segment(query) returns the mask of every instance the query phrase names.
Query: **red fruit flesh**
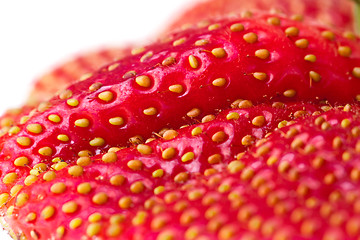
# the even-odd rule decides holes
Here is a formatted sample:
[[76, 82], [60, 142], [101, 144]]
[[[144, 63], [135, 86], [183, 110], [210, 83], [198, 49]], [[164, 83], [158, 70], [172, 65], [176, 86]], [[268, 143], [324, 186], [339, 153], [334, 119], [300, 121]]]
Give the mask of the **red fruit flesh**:
[[[0, 200], [4, 203], [8, 213], [6, 219], [16, 234], [28, 237], [36, 235], [39, 239], [51, 239], [57, 236], [56, 228], [67, 229], [61, 239], [79, 239], [83, 237], [95, 235], [105, 237], [116, 233], [120, 235], [118, 224], [109, 224], [109, 220], [116, 214], [120, 214], [124, 217], [132, 214], [132, 210], [144, 205], [146, 200], [155, 194], [160, 194], [164, 186], [179, 186], [188, 181], [191, 176], [209, 175], [214, 173], [257, 140], [262, 138], [269, 132], [281, 125], [286, 125], [286, 121], [294, 120], [321, 110], [320, 106], [307, 104], [293, 104], [283, 105], [276, 102], [273, 107], [261, 105], [244, 109], [234, 109], [223, 111], [215, 119], [208, 122], [180, 129], [178, 131], [170, 130], [164, 133], [164, 139], [158, 139], [145, 144], [141, 144], [134, 148], [123, 149], [100, 156], [95, 156], [85, 164], [84, 157], [78, 160], [78, 166], [70, 165], [58, 171], [48, 171], [36, 177], [30, 175], [27, 180], [21, 179], [16, 186], [21, 186], [26, 182], [32, 181], [11, 199], [8, 193], [0, 194]], [[90, 215], [96, 213], [101, 216], [96, 224], [92, 224]], [[91, 184], [91, 191], [84, 193], [82, 187], [86, 188]], [[103, 231], [94, 229], [99, 223], [103, 226]], [[81, 225], [77, 228], [73, 227], [76, 222], [80, 222], [81, 218]], [[111, 233], [112, 227], [115, 232]]]
[[360, 234], [360, 157], [359, 153], [360, 133], [359, 107], [355, 106], [351, 113], [336, 109], [320, 115], [307, 118], [273, 133], [262, 145], [253, 148], [240, 159], [227, 164], [227, 171], [189, 181], [182, 187], [170, 187], [163, 193], [147, 200], [152, 201], [152, 205], [145, 205], [133, 211], [126, 221], [121, 224], [123, 231], [121, 237], [125, 239], [154, 239], [158, 240], [171, 239], [292, 239], [332, 239], [336, 240], [349, 239], [357, 239]]
[[306, 16], [306, 18], [312, 18], [326, 25], [341, 29], [353, 30], [353, 21], [352, 12], [354, 3], [350, 0], [349, 1], [337, 0], [329, 0], [325, 2], [322, 0], [304, 0], [300, 1], [286, 0], [254, 0], [250, 1], [242, 0], [206, 0], [202, 1], [198, 1], [180, 14], [170, 25], [165, 32], [174, 29], [191, 24], [205, 24], [207, 19], [209, 19], [223, 15], [242, 11], [247, 15], [249, 14], [249, 10], [255, 9], [267, 11], [274, 10], [288, 14], [294, 14], [294, 18], [298, 18], [302, 16]]
[[[93, 155], [106, 151], [111, 147], [129, 145], [129, 138], [139, 135], [145, 139], [164, 128], [178, 128], [185, 124], [190, 124], [208, 114], [213, 114], [229, 105], [231, 101], [240, 98], [263, 102], [277, 99], [286, 101], [307, 100], [317, 102], [326, 98], [331, 103], [351, 101], [356, 97], [360, 88], [359, 57], [360, 50], [357, 41], [349, 40], [335, 34], [335, 40], [322, 37], [324, 29], [311, 26], [275, 15], [259, 15], [249, 19], [235, 18], [219, 20], [208, 29], [192, 29], [172, 36], [174, 41], [156, 44], [144, 48], [144, 54], [125, 58], [101, 69], [88, 79], [73, 85], [46, 104], [40, 106], [39, 111], [34, 113], [25, 124], [18, 126], [17, 131], [1, 138], [1, 180], [11, 175], [10, 183], [2, 184], [1, 188], [9, 190], [16, 179], [31, 169], [36, 172], [49, 168], [53, 161], [64, 161], [71, 164], [80, 156], [87, 154]], [[352, 53], [346, 57], [339, 46], [350, 47]], [[280, 26], [273, 25], [267, 21], [275, 17], [281, 21]], [[300, 39], [307, 39], [310, 44], [304, 50], [303, 43], [293, 43]], [[258, 37], [257, 42], [249, 43], [255, 39], [255, 32]], [[14, 165], [20, 157], [20, 166]], [[313, 63], [314, 57], [313, 53], [318, 59]], [[299, 34], [294, 36], [298, 28]], [[185, 39], [183, 43], [178, 39]], [[266, 50], [270, 52], [268, 58]]]

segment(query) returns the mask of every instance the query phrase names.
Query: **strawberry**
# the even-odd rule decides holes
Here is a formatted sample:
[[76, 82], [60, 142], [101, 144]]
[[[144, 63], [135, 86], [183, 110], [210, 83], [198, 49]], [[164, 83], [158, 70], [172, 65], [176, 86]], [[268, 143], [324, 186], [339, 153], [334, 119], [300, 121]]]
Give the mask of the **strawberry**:
[[166, 30], [165, 33], [170, 30], [182, 27], [187, 27], [192, 24], [206, 24], [207, 20], [220, 15], [230, 14], [236, 12], [243, 12], [246, 16], [252, 13], [248, 10], [255, 9], [267, 11], [272, 10], [289, 14], [293, 14], [294, 19], [302, 19], [302, 16], [310, 17], [326, 25], [342, 29], [353, 30], [353, 21], [352, 12], [354, 3], [349, 0], [328, 0], [325, 5], [324, 0], [304, 0], [300, 1], [286, 0], [255, 0], [251, 1], [239, 0], [207, 0], [203, 1], [198, 1], [180, 14], [170, 25]]
[[249, 99], [255, 102], [266, 102], [272, 100], [281, 100], [286, 101], [305, 100], [317, 102], [326, 99], [331, 103], [353, 101], [358, 95], [360, 73], [359, 48], [356, 41], [352, 41], [318, 27], [295, 21], [276, 15], [260, 14], [253, 18], [241, 18], [237, 17], [220, 19], [207, 28], [197, 28], [173, 34], [171, 42], [159, 43], [135, 51], [133, 55], [102, 68], [87, 79], [71, 86], [47, 103], [40, 106], [24, 124], [14, 127], [12, 132], [1, 138], [0, 149], [2, 189], [8, 191], [19, 176], [25, 176], [30, 169], [36, 173], [49, 168], [53, 162], [64, 161], [69, 164], [75, 161], [78, 156], [93, 155], [106, 151], [111, 147], [118, 146], [123, 147], [147, 138], [153, 133], [165, 128], [178, 128], [182, 125], [192, 123], [208, 114], [214, 114], [227, 106], [237, 98]]
[[27, 105], [32, 106], [37, 106], [41, 102], [46, 101], [51, 98], [54, 94], [83, 77], [99, 68], [108, 63], [121, 58], [125, 55], [129, 54], [127, 49], [113, 48], [103, 48], [98, 50], [81, 54], [75, 58], [68, 61], [64, 63], [37, 79], [34, 84], [34, 88], [31, 90], [30, 95], [27, 101]]
[[[213, 174], [217, 169], [221, 169], [221, 165], [228, 162], [258, 139], [262, 138], [279, 125], [286, 125], [286, 121], [294, 120], [316, 112], [320, 110], [319, 106], [307, 104], [287, 104], [276, 103], [272, 106], [262, 105], [241, 109], [232, 109], [221, 112], [218, 116], [206, 116], [203, 123], [179, 129], [178, 131], [170, 130], [164, 133], [163, 139], [154, 140], [146, 144], [141, 144], [136, 147], [121, 149], [116, 152], [111, 151], [103, 155], [90, 158], [83, 157], [78, 159], [78, 165], [70, 165], [56, 171], [51, 170], [41, 174], [37, 177], [30, 176], [25, 179], [25, 187], [11, 199], [7, 192], [0, 195], [1, 205], [6, 204], [8, 218], [6, 220], [12, 227], [15, 234], [29, 238], [47, 239], [56, 238], [59, 232], [64, 234], [63, 239], [80, 239], [86, 235], [98, 235], [96, 228], [100, 223], [108, 226], [109, 218], [119, 217], [120, 212], [125, 217], [132, 209], [143, 205], [145, 199], [160, 193], [165, 186], [170, 184], [178, 186], [188, 181], [189, 176], [203, 174], [208, 175]], [[110, 231], [101, 233], [106, 235], [118, 234], [118, 226], [113, 225], [115, 233]], [[96, 215], [99, 222], [94, 225], [88, 223], [87, 218], [91, 222]], [[250, 104], [246, 101], [241, 101], [241, 105]], [[75, 228], [76, 223], [81, 225]]]
[[149, 198], [144, 206], [134, 209], [124, 222], [120, 224], [122, 230], [121, 239], [222, 239], [330, 239], [334, 240], [351, 239], [358, 239], [360, 232], [360, 157], [359, 153], [360, 135], [359, 107], [355, 106], [352, 112], [335, 109], [320, 115], [307, 118], [273, 133], [261, 144], [239, 159], [231, 162], [227, 165], [227, 171], [191, 180], [181, 188], [171, 186], [163, 193]]

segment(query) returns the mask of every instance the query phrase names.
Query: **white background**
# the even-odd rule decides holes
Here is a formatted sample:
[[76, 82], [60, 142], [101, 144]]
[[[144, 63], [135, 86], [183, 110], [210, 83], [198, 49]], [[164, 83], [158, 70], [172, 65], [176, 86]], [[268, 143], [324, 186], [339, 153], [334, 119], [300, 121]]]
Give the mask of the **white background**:
[[[172, 20], [181, 9], [188, 7], [195, 0], [103, 0], [99, 1], [81, 0], [63, 0], [59, 1], [39, 0], [0, 0], [0, 114], [9, 108], [20, 106], [26, 99], [32, 81], [53, 66], [67, 59], [73, 54], [101, 46], [113, 45], [120, 46], [130, 42], [145, 42], [153, 37]], [[11, 239], [5, 233], [0, 230], [0, 240], [6, 240]]]

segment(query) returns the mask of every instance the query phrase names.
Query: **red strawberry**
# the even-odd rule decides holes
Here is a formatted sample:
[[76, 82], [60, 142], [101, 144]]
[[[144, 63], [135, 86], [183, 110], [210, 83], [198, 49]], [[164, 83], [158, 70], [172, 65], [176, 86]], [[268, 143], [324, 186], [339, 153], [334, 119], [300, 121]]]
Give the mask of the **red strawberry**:
[[[42, 239], [56, 238], [59, 231], [66, 230], [62, 239], [79, 239], [86, 235], [97, 235], [99, 223], [108, 228], [111, 216], [121, 213], [124, 217], [131, 213], [131, 209], [144, 205], [144, 200], [155, 194], [159, 194], [167, 184], [178, 186], [186, 182], [191, 175], [212, 174], [224, 164], [229, 162], [234, 156], [243, 151], [256, 140], [264, 137], [266, 133], [273, 130], [279, 125], [286, 125], [285, 120], [290, 120], [310, 114], [321, 108], [317, 106], [306, 104], [295, 104], [283, 105], [275, 102], [274, 107], [261, 105], [244, 109], [233, 109], [221, 112], [219, 116], [208, 116], [203, 119], [208, 122], [181, 129], [177, 131], [171, 130], [164, 133], [164, 139], [153, 140], [147, 144], [141, 144], [134, 148], [127, 148], [92, 158], [94, 163], [83, 157], [78, 160], [78, 165], [70, 165], [58, 171], [49, 171], [36, 177], [30, 175], [25, 181], [26, 185], [12, 200], [7, 193], [0, 195], [0, 205], [6, 204], [8, 216], [7, 220], [17, 235]], [[120, 234], [118, 225], [114, 224], [104, 234]], [[91, 224], [93, 218], [97, 218], [97, 223]], [[242, 105], [250, 103], [243, 100]], [[15, 186], [23, 186], [22, 182]], [[73, 226], [80, 223], [79, 228]]]
[[198, 1], [180, 14], [169, 26], [166, 31], [182, 27], [186, 27], [192, 24], [198, 24], [202, 25], [206, 23], [208, 19], [221, 15], [230, 14], [236, 12], [242, 12], [246, 15], [250, 14], [249, 10], [253, 9], [266, 10], [264, 11], [274, 10], [289, 14], [294, 14], [293, 18], [302, 19], [302, 16], [313, 18], [325, 24], [342, 29], [353, 30], [353, 23], [352, 12], [354, 3], [350, 0], [329, 0], [325, 2], [322, 0], [304, 0], [300, 1], [286, 0], [254, 0], [250, 1], [240, 0], [206, 0], [204, 1]]
[[108, 63], [121, 58], [125, 55], [130, 54], [127, 49], [113, 48], [105, 48], [79, 55], [75, 58], [62, 64], [53, 70], [45, 74], [41, 77], [35, 81], [34, 87], [31, 91], [26, 105], [37, 106], [40, 102], [48, 100], [60, 90], [64, 89], [69, 85], [77, 81], [87, 74], [91, 73]]
[[[319, 100], [328, 99], [331, 103], [351, 101], [356, 97], [360, 88], [360, 62], [358, 57], [360, 50], [356, 41], [351, 41], [336, 34], [333, 40], [328, 39], [333, 33], [276, 15], [259, 15], [253, 18], [242, 19], [237, 17], [219, 20], [208, 28], [193, 29], [172, 35], [173, 41], [155, 44], [144, 48], [144, 54], [126, 58], [101, 69], [88, 79], [73, 85], [46, 104], [42, 105], [25, 124], [15, 127], [13, 132], [1, 139], [0, 167], [3, 183], [2, 188], [9, 189], [19, 176], [31, 169], [35, 172], [49, 168], [53, 161], [74, 162], [78, 156], [99, 153], [108, 149], [112, 146], [127, 146], [129, 138], [139, 135], [146, 139], [153, 133], [165, 128], [177, 128], [185, 124], [194, 122], [193, 118], [200, 118], [208, 114], [213, 114], [229, 105], [230, 102], [238, 98], [250, 99], [259, 102], [279, 99], [284, 101], [303, 100]], [[280, 21], [280, 25], [273, 25], [275, 20]]]
[[272, 134], [262, 145], [254, 148], [240, 159], [227, 164], [228, 171], [190, 181], [182, 187], [169, 187], [166, 192], [148, 199], [151, 203], [133, 210], [124, 222], [120, 224], [122, 231], [121, 239], [173, 239], [321, 239], [328, 240], [359, 239], [360, 233], [360, 133], [359, 107], [357, 105], [352, 113], [337, 109], [317, 116], [307, 118]]

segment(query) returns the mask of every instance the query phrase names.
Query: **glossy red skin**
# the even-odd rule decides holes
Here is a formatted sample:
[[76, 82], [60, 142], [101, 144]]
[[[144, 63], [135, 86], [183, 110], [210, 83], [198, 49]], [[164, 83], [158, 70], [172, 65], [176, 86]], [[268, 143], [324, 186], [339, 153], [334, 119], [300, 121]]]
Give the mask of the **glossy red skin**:
[[222, 15], [245, 11], [260, 10], [268, 11], [273, 10], [279, 11], [289, 15], [294, 14], [299, 14], [307, 18], [311, 18], [322, 23], [332, 27], [353, 31], [353, 18], [352, 12], [354, 3], [350, 0], [345, 1], [341, 0], [329, 0], [325, 2], [321, 0], [304, 0], [300, 1], [286, 0], [255, 0], [251, 1], [241, 0], [203, 0], [196, 2], [180, 13], [178, 17], [172, 22], [165, 32], [171, 30], [181, 27], [186, 24], [196, 24], [204, 20]]
[[[30, 197], [28, 203], [22, 207], [16, 207], [13, 216], [5, 218], [15, 233], [29, 237], [34, 229], [40, 235], [40, 239], [50, 239], [56, 236], [55, 229], [60, 225], [68, 226], [72, 219], [79, 217], [85, 221], [91, 214], [98, 211], [102, 214], [102, 221], [103, 231], [99, 236], [105, 237], [106, 230], [109, 225], [108, 219], [112, 214], [121, 213], [127, 216], [133, 214], [132, 209], [137, 209], [143, 205], [145, 200], [154, 196], [153, 189], [159, 186], [180, 187], [184, 182], [175, 182], [175, 176], [180, 173], [185, 172], [192, 178], [204, 174], [205, 170], [211, 168], [221, 170], [224, 164], [228, 163], [239, 153], [245, 151], [246, 147], [241, 144], [241, 140], [244, 136], [249, 134], [254, 136], [254, 141], [262, 138], [277, 127], [279, 122], [286, 120], [295, 120], [294, 114], [299, 111], [304, 111], [301, 117], [312, 114], [317, 111], [321, 111], [321, 107], [316, 104], [287, 104], [282, 108], [277, 108], [266, 105], [260, 105], [245, 109], [232, 109], [221, 112], [215, 120], [209, 122], [183, 128], [178, 130], [179, 135], [171, 140], [158, 139], [146, 144], [152, 148], [152, 153], [148, 155], [142, 154], [132, 147], [117, 151], [118, 160], [114, 163], [105, 163], [101, 161], [101, 155], [93, 157], [94, 164], [84, 167], [84, 174], [80, 177], [73, 177], [68, 174], [68, 167], [56, 172], [57, 178], [50, 182], [41, 180], [23, 189], [20, 193], [27, 193]], [[50, 204], [57, 209], [61, 209], [62, 205], [69, 201], [76, 201], [81, 209], [73, 214], [66, 214], [58, 210], [52, 219], [45, 220], [40, 217], [42, 209]], [[67, 227], [66, 233], [62, 239], [82, 239], [86, 233], [88, 223], [84, 223], [79, 229], [72, 230]], [[97, 192], [106, 192], [110, 198], [106, 204], [98, 206], [90, 201]], [[68, 190], [61, 194], [54, 194], [50, 192], [50, 186], [56, 182], [65, 182]], [[118, 200], [124, 196], [131, 196], [133, 203], [129, 210], [123, 210], [118, 207]], [[86, 195], [77, 194], [76, 187], [83, 182], [90, 182], [92, 186], [92, 191]], [[133, 193], [129, 190], [132, 183], [140, 180], [147, 188], [139, 194]], [[127, 180], [120, 186], [114, 186], [109, 183], [110, 177], [119, 174], [123, 175]], [[228, 135], [224, 142], [217, 143], [211, 140], [212, 135], [219, 131], [223, 131]], [[141, 170], [132, 170], [127, 167], [127, 162], [135, 159], [139, 160], [144, 164]], [[176, 148], [176, 155], [167, 161], [162, 158], [162, 152], [169, 147]], [[259, 127], [252, 125], [251, 120], [260, 115], [266, 118], [265, 126]], [[190, 150], [196, 155], [193, 160], [185, 163], [181, 162], [181, 156]], [[209, 164], [208, 157], [214, 154], [222, 155], [222, 162], [215, 164]], [[25, 222], [26, 216], [31, 212], [35, 212], [39, 216], [36, 221], [29, 223]], [[165, 175], [160, 178], [152, 178], [152, 172], [158, 169], [163, 169]], [[227, 120], [226, 115], [231, 112], [237, 112], [240, 117], [236, 120]], [[191, 132], [196, 127], [202, 128], [202, 134], [193, 137]], [[7, 202], [6, 209], [14, 204], [15, 198]], [[38, 200], [40, 195], [42, 200]]]
[[[198, 227], [199, 231], [197, 237], [208, 237], [204, 239], [228, 239], [220, 237], [222, 227], [232, 227], [233, 233], [229, 239], [239, 239], [246, 236], [250, 239], [271, 239], [284, 233], [289, 239], [358, 239], [360, 232], [360, 223], [359, 206], [360, 196], [359, 192], [360, 182], [351, 176], [352, 169], [360, 167], [360, 155], [357, 149], [360, 142], [359, 134], [352, 135], [352, 127], [360, 127], [359, 112], [360, 108], [356, 106], [351, 113], [337, 110], [331, 110], [321, 115], [332, 125], [329, 130], [321, 130], [321, 126], [314, 123], [317, 116], [305, 118], [288, 127], [283, 128], [273, 133], [262, 146], [254, 147], [239, 160], [245, 164], [244, 170], [231, 174], [225, 170], [209, 177], [202, 177], [188, 182], [183, 188], [175, 187], [158, 196], [154, 205], [163, 209], [162, 213], [155, 213], [150, 209], [139, 208], [148, 214], [144, 224], [137, 226], [133, 226], [130, 221], [123, 223], [124, 232], [122, 238], [131, 240], [133, 236], [141, 236], [141, 239], [163, 239], [158, 237], [160, 232], [172, 231], [173, 240], [184, 239], [186, 230], [190, 227]], [[218, 209], [218, 215], [212, 218], [224, 221], [214, 233], [208, 229], [210, 220], [205, 219], [206, 211], [211, 208]], [[155, 217], [162, 217], [167, 219], [166, 225], [159, 231], [151, 230], [150, 224]], [[181, 215], [188, 211], [193, 211], [193, 221], [187, 224], [180, 224]], [[305, 145], [298, 150], [294, 150], [291, 145], [295, 138], [303, 138]], [[250, 224], [254, 217], [261, 217], [260, 229], [251, 230]], [[255, 175], [246, 180], [240, 178], [245, 169], [254, 169]], [[316, 156], [321, 156], [325, 159], [323, 165], [317, 168], [311, 165]], [[273, 231], [268, 235], [261, 234], [264, 223], [273, 224]], [[334, 137], [340, 137], [344, 142], [340, 148], [334, 149], [332, 145]], [[238, 220], [238, 213], [245, 209], [254, 211], [246, 218]], [[336, 178], [332, 184], [324, 184], [325, 176], [330, 173], [335, 174]], [[303, 210], [304, 216], [298, 222], [294, 220], [294, 209]], [[316, 151], [308, 154], [304, 153], [304, 147], [309, 144], [313, 144], [317, 147]], [[167, 204], [166, 197], [167, 193], [175, 193], [178, 197], [174, 202]], [[278, 169], [280, 164], [285, 161], [289, 162], [289, 170], [280, 173]], [[257, 150], [267, 144], [270, 148], [269, 153], [259, 156]], [[286, 133], [290, 128], [296, 128], [300, 132], [294, 137], [286, 137]], [[175, 205], [183, 200], [188, 204], [182, 211], [175, 211]], [[280, 158], [278, 162], [270, 166], [266, 164], [269, 157], [274, 155]], [[202, 193], [199, 198], [189, 201], [189, 194], [196, 190]], [[310, 197], [318, 201], [315, 207], [306, 207], [307, 201]], [[351, 124], [346, 128], [341, 127], [340, 123], [344, 118], [351, 119]], [[308, 192], [301, 196], [298, 189], [300, 185], [308, 187]], [[299, 172], [298, 179], [291, 179], [290, 172], [295, 169]], [[345, 150], [351, 152], [351, 158], [344, 161], [342, 155]], [[204, 200], [209, 196], [213, 196], [214, 202], [208, 205], [204, 204]], [[315, 230], [311, 233], [306, 233], [306, 220]], [[268, 194], [260, 195], [261, 188], [266, 186], [270, 188]], [[224, 192], [219, 191], [219, 187], [225, 184], [229, 185], [229, 190]], [[239, 197], [229, 200], [230, 193], [237, 193]], [[326, 203], [331, 205], [327, 215], [325, 208]], [[256, 184], [255, 178], [262, 178], [263, 182]], [[281, 214], [282, 205], [286, 210]], [[339, 198], [334, 197], [337, 191]], [[340, 224], [334, 224], [339, 220]]]
[[130, 54], [129, 48], [102, 48], [97, 50], [78, 55], [72, 59], [61, 64], [55, 68], [37, 79], [34, 83], [33, 89], [31, 91], [27, 101], [27, 105], [32, 106], [36, 106], [43, 101], [46, 101], [53, 97], [58, 91], [77, 81], [85, 74], [94, 72], [104, 65], [119, 59], [126, 55]]
[[[20, 133], [15, 136], [6, 136], [1, 138], [1, 146], [0, 160], [7, 159], [1, 163], [1, 177], [14, 170], [13, 161], [20, 156], [28, 156], [31, 160], [29, 167], [41, 162], [48, 164], [55, 157], [59, 157], [68, 162], [73, 162], [80, 150], [88, 149], [94, 154], [107, 150], [111, 146], [127, 146], [129, 138], [139, 134], [145, 138], [165, 127], [177, 128], [185, 124], [193, 123], [194, 120], [186, 116], [187, 112], [195, 107], [201, 110], [200, 118], [207, 114], [211, 114], [230, 105], [233, 100], [240, 98], [252, 100], [256, 102], [267, 102], [271, 100], [292, 101], [318, 101], [326, 98], [331, 104], [337, 103], [352, 102], [360, 87], [360, 81], [349, 73], [356, 66], [360, 66], [359, 56], [360, 48], [355, 42], [336, 35], [336, 41], [330, 41], [320, 37], [321, 29], [281, 17], [282, 24], [280, 27], [271, 25], [266, 22], [267, 18], [275, 15], [260, 15], [250, 19], [235, 18], [216, 21], [223, 26], [213, 32], [206, 29], [191, 29], [171, 36], [175, 40], [187, 36], [187, 42], [174, 48], [171, 42], [159, 43], [146, 47], [146, 51], [154, 51], [153, 57], [146, 62], [139, 62], [141, 55], [128, 57], [116, 62], [121, 66], [109, 72], [107, 67], [101, 69], [91, 78], [68, 87], [73, 93], [72, 98], [78, 99], [80, 103], [77, 107], [69, 107], [64, 100], [54, 97], [50, 102], [52, 106], [44, 113], [37, 112], [21, 128]], [[138, 86], [132, 77], [123, 80], [122, 76], [130, 70], [135, 70], [138, 75], [149, 75], [156, 82], [149, 89]], [[272, 53], [271, 60], [261, 60], [253, 56], [254, 51], [261, 48], [268, 48]], [[349, 58], [339, 56], [336, 52], [338, 44], [351, 46], [353, 53]], [[26, 125], [36, 123], [43, 125], [44, 132], [38, 135], [26, 133]], [[259, 33], [259, 42], [251, 44], [247, 43], [243, 40], [243, 34], [252, 31]], [[115, 99], [107, 104], [96, 97], [105, 90], [111, 90], [115, 95]], [[299, 38], [307, 38], [311, 44], [308, 49], [300, 49], [294, 46], [293, 41]], [[287, 37], [283, 30], [290, 26], [297, 26], [300, 30], [300, 37]], [[29, 136], [32, 140], [31, 147], [19, 147], [15, 140], [21, 136]], [[227, 52], [226, 58], [215, 58], [209, 51], [217, 47], [224, 47]], [[82, 129], [74, 126], [74, 120], [85, 117], [91, 121], [90, 127]], [[319, 72], [322, 76], [321, 82], [309, 84], [308, 72], [312, 70]], [[232, 24], [242, 22], [247, 27], [245, 31], [232, 33], [228, 30]], [[107, 120], [121, 115], [125, 120], [125, 125], [120, 127], [111, 125]], [[95, 137], [105, 138], [106, 145], [99, 147], [91, 147], [88, 142]], [[47, 145], [53, 149], [53, 155], [46, 157], [37, 154], [38, 149]], [[256, 71], [264, 71], [271, 77], [267, 80], [259, 81], [250, 74]], [[174, 84], [182, 84], [186, 91], [181, 94], [170, 92], [167, 87]], [[199, 58], [200, 66], [195, 70], [190, 67], [188, 57], [192, 54]], [[172, 53], [176, 58], [176, 64], [162, 67], [161, 62]], [[212, 86], [211, 82], [218, 77], [226, 77], [227, 85], [223, 87]], [[297, 89], [297, 96], [290, 98], [284, 97], [278, 94], [290, 88]], [[143, 115], [143, 109], [156, 106], [159, 114], [152, 116]], [[308, 63], [302, 58], [309, 53], [315, 54], [318, 58], [317, 63]], [[51, 114], [59, 114], [63, 120], [57, 124], [52, 123], [46, 119]], [[71, 143], [60, 143], [55, 137], [61, 133], [70, 136]], [[211, 41], [208, 45], [198, 47], [193, 45], [195, 41], [204, 37]], [[89, 92], [89, 86], [98, 82], [103, 84], [102, 88], [94, 92]]]

